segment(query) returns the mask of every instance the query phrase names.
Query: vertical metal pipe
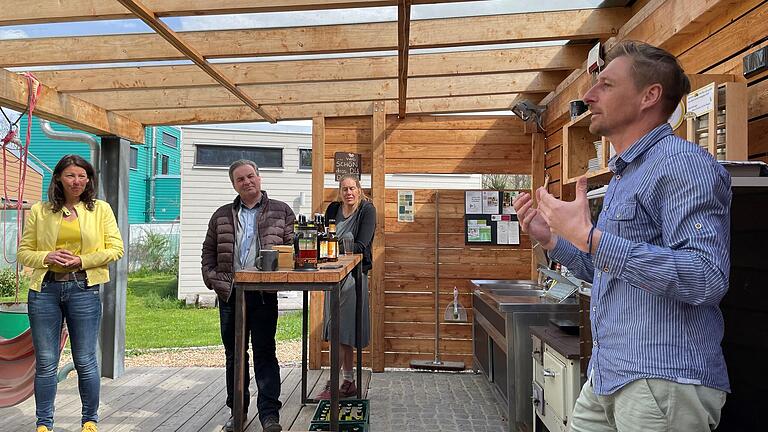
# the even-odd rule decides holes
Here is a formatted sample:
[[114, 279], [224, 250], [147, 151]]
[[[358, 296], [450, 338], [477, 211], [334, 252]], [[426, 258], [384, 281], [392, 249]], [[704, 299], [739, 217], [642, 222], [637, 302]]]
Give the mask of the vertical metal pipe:
[[435, 190], [435, 285], [435, 354], [434, 364], [441, 364], [439, 347], [440, 329], [439, 327], [440, 323], [439, 316], [440, 318], [439, 309], [439, 263], [440, 259], [439, 248], [439, 223], [440, 219], [439, 214], [439, 190]]

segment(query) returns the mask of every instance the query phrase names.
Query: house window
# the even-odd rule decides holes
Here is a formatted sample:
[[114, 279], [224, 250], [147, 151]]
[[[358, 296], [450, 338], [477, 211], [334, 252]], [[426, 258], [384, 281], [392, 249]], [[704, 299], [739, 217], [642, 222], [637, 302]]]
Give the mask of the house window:
[[162, 134], [162, 143], [167, 146], [173, 148], [177, 148], [178, 144], [178, 138], [174, 136], [164, 132]]
[[200, 166], [223, 167], [229, 167], [232, 162], [241, 159], [246, 159], [254, 161], [261, 168], [283, 168], [283, 148], [259, 147], [247, 147], [227, 146], [205, 145], [197, 145], [196, 150], [195, 165]]
[[161, 176], [162, 175], [168, 175], [169, 173], [169, 156], [167, 155], [160, 155], [160, 160], [161, 162], [159, 167]]
[[137, 170], [138, 168], [138, 158], [139, 152], [138, 148], [131, 146], [130, 149], [130, 169]]
[[312, 170], [312, 149], [299, 149], [299, 170]]

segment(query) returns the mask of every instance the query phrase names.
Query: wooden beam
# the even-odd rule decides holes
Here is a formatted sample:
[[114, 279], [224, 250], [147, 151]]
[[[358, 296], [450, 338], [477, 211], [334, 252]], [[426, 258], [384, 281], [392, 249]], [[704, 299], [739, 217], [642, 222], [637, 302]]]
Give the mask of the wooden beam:
[[372, 149], [372, 164], [371, 185], [374, 205], [377, 210], [376, 215], [376, 228], [372, 248], [373, 266], [371, 272], [371, 338], [372, 370], [376, 372], [383, 372], [385, 366], [384, 351], [384, 318], [385, 300], [384, 296], [385, 252], [386, 192], [385, 188], [386, 162], [387, 123], [386, 118], [387, 110], [385, 101], [376, 101], [373, 106], [371, 143]]
[[[325, 133], [325, 119], [321, 116], [314, 116], [312, 121], [312, 213], [324, 213], [324, 201], [323, 197], [324, 185], [324, 173]], [[309, 356], [309, 369], [320, 369], [322, 360], [321, 352], [322, 342], [323, 304], [323, 296], [321, 292], [314, 291], [310, 293]]]
[[[580, 45], [552, 46], [410, 55], [408, 61], [409, 77], [457, 76], [475, 74], [572, 70], [581, 67], [590, 46]], [[304, 82], [341, 81], [394, 78], [398, 77], [398, 57], [394, 56], [353, 58], [216, 64], [220, 71], [238, 85], [259, 84], [278, 84]], [[39, 80], [60, 91], [88, 91], [153, 88], [171, 88], [212, 85], [216, 84], [215, 80], [194, 65], [178, 66], [161, 66], [98, 68], [34, 72]]]
[[[146, 0], [145, 4], [160, 17], [179, 16], [201, 16], [223, 14], [236, 14], [356, 8], [392, 6], [397, 5], [397, 0], [380, 0], [376, 1], [366, 0]], [[53, 2], [49, 0], [25, 0], [24, 7], [9, 8], [3, 9], [3, 15], [0, 19], [0, 26], [6, 26], [62, 22], [135, 18], [129, 10], [114, 2], [102, 0], [60, 0]], [[464, 1], [469, 0], [413, 0], [413, 4], [431, 4]]]
[[[258, 97], [263, 105], [325, 103], [382, 100], [397, 100], [397, 80], [385, 80], [348, 81], [335, 83], [330, 86], [326, 83], [311, 83], [268, 85], [246, 85], [237, 87], [251, 97]], [[564, 72], [548, 72], [543, 74], [531, 73], [489, 74], [477, 76], [411, 78], [410, 97], [415, 99], [528, 92], [533, 93], [552, 91], [564, 76]], [[93, 92], [77, 92], [72, 94], [105, 108], [115, 110], [195, 108], [238, 105], [238, 99], [216, 87], [207, 86], [195, 88], [138, 90], [116, 90]]]
[[[246, 122], [260, 121], [259, 117], [246, 107], [237, 106], [210, 108], [182, 108], [170, 110], [159, 110], [155, 109], [120, 111], [125, 116], [148, 125], [173, 125], [219, 123]], [[474, 96], [407, 100], [407, 114], [474, 112], [508, 110], [517, 94], [502, 94], [498, 95]], [[371, 101], [341, 102], [321, 104], [276, 105], [268, 107], [275, 112], [277, 120], [311, 119], [316, 116], [341, 117], [371, 115]], [[393, 102], [386, 105], [387, 114], [399, 114], [397, 104]]]
[[[629, 8], [604, 8], [540, 13], [526, 13], [413, 21], [410, 32], [410, 48], [423, 48], [556, 40], [578, 40], [611, 37], [629, 17]], [[179, 36], [190, 46], [194, 46], [205, 59], [301, 54], [382, 51], [393, 51], [397, 49], [397, 22], [353, 24], [284, 28], [180, 32]], [[6, 53], [0, 59], [0, 67], [22, 67], [39, 65], [76, 64], [187, 59], [157, 34], [123, 34], [121, 35], [16, 39], [0, 41], [0, 52]]]
[[138, 0], [117, 0], [154, 30], [178, 50], [191, 60], [216, 81], [224, 87], [268, 121], [274, 123], [276, 120], [269, 114], [254, 100], [225, 76], [216, 68], [212, 65], [195, 49], [180, 39], [175, 32], [156, 16], [154, 12], [146, 7]]
[[408, 77], [409, 43], [411, 4], [411, 0], [399, 0], [398, 5], [398, 87], [399, 117], [404, 118], [406, 114], [407, 83]]
[[[737, 4], [740, 0], [720, 0], [691, 2], [684, 0], [651, 0], [620, 30], [617, 36], [608, 40], [605, 45], [607, 50], [622, 40], [638, 40], [662, 47], [673, 43], [691, 32], [698, 31], [717, 16]], [[568, 103], [571, 99], [580, 98], [591, 85], [591, 80], [586, 71], [586, 61], [580, 69], [575, 70], [554, 92], [545, 97], [542, 102], [549, 107], [545, 113], [547, 129], [553, 124], [560, 124], [567, 115], [568, 111]]]
[[[141, 123], [72, 96], [62, 94], [42, 84], [41, 91], [34, 113], [41, 118], [63, 124], [72, 128], [92, 133], [98, 135], [110, 135], [117, 136], [136, 143], [144, 143], [144, 128]], [[22, 111], [28, 106], [28, 82], [23, 76], [0, 69], [0, 106]]]

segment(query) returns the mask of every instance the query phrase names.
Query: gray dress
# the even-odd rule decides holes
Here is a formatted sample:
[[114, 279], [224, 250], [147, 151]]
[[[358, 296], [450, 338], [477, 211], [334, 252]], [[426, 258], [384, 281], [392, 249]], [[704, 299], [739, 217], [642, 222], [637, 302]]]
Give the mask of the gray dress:
[[[340, 294], [340, 343], [354, 347], [356, 343], [355, 338], [355, 306], [356, 302], [355, 281], [351, 272], [344, 280]], [[367, 274], [363, 272], [363, 278], [361, 302], [361, 347], [368, 346], [370, 339], [370, 325], [368, 279]], [[336, 227], [340, 245], [343, 237], [354, 238], [359, 220], [359, 211], [357, 210], [345, 219], [340, 205], [336, 218]], [[326, 295], [324, 301], [324, 312], [323, 335], [325, 340], [330, 340], [330, 297]]]

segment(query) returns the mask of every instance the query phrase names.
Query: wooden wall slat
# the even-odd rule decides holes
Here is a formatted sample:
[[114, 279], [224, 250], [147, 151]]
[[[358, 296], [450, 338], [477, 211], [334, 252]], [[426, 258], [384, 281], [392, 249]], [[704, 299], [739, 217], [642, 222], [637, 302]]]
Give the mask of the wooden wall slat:
[[748, 138], [750, 155], [763, 155], [768, 153], [768, 117], [750, 122]]

